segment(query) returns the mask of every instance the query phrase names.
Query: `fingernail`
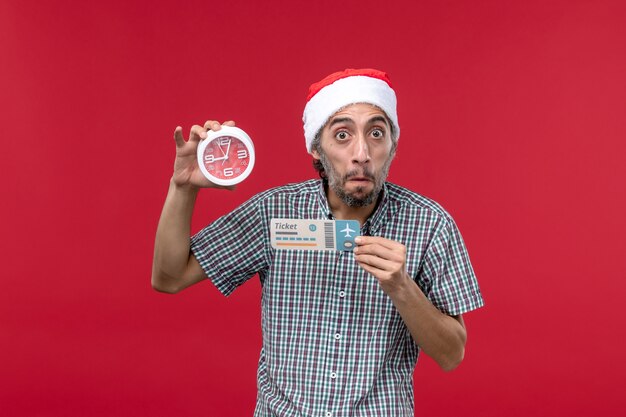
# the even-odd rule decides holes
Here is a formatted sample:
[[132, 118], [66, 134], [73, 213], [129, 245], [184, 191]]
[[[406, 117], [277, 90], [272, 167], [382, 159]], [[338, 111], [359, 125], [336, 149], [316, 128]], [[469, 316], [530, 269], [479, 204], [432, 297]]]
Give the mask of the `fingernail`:
[[357, 237], [356, 236], [355, 241], [357, 244], [361, 243], [362, 240], [361, 237]]

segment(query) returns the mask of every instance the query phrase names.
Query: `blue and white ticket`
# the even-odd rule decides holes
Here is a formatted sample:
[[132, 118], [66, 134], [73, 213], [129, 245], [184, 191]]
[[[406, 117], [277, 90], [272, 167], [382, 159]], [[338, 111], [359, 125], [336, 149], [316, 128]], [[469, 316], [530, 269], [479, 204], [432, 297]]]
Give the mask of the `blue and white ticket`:
[[329, 250], [352, 251], [355, 246], [354, 238], [360, 234], [360, 226], [358, 221], [354, 220], [320, 220], [298, 219], [271, 219], [270, 232], [271, 244], [273, 248], [280, 250], [289, 249], [294, 250]]

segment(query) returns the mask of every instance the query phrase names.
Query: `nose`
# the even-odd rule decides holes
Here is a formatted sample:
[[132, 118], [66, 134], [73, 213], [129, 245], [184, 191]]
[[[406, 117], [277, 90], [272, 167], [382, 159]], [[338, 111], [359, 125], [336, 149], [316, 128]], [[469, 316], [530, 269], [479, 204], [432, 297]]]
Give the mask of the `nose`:
[[353, 150], [352, 148], [353, 153], [352, 162], [358, 164], [364, 164], [369, 162], [370, 158], [369, 150], [369, 146], [363, 134], [359, 134], [355, 139], [353, 143]]

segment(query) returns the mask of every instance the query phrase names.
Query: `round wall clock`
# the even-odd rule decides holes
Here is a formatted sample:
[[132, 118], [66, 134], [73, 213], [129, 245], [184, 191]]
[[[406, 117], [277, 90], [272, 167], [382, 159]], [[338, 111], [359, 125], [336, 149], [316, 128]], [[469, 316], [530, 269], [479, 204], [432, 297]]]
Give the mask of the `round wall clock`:
[[197, 157], [199, 166], [202, 172], [208, 180], [218, 185], [228, 186], [238, 184], [248, 177], [253, 168], [255, 160], [255, 155], [253, 142], [250, 138], [243, 130], [236, 127], [227, 126], [223, 126], [219, 131], [207, 131], [207, 138], [201, 141], [198, 147]]

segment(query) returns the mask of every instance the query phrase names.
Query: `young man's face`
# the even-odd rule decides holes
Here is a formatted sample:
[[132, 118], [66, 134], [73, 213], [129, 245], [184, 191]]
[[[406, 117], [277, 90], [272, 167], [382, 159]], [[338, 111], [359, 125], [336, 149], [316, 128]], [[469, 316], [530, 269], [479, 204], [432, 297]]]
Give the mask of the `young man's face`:
[[369, 104], [355, 104], [346, 107], [333, 115], [322, 130], [319, 151], [313, 148], [312, 153], [314, 158], [319, 159], [324, 167], [331, 190], [346, 204], [351, 207], [363, 207], [375, 202], [387, 176], [390, 164], [393, 158], [392, 149], [391, 129], [385, 113], [376, 107]]

